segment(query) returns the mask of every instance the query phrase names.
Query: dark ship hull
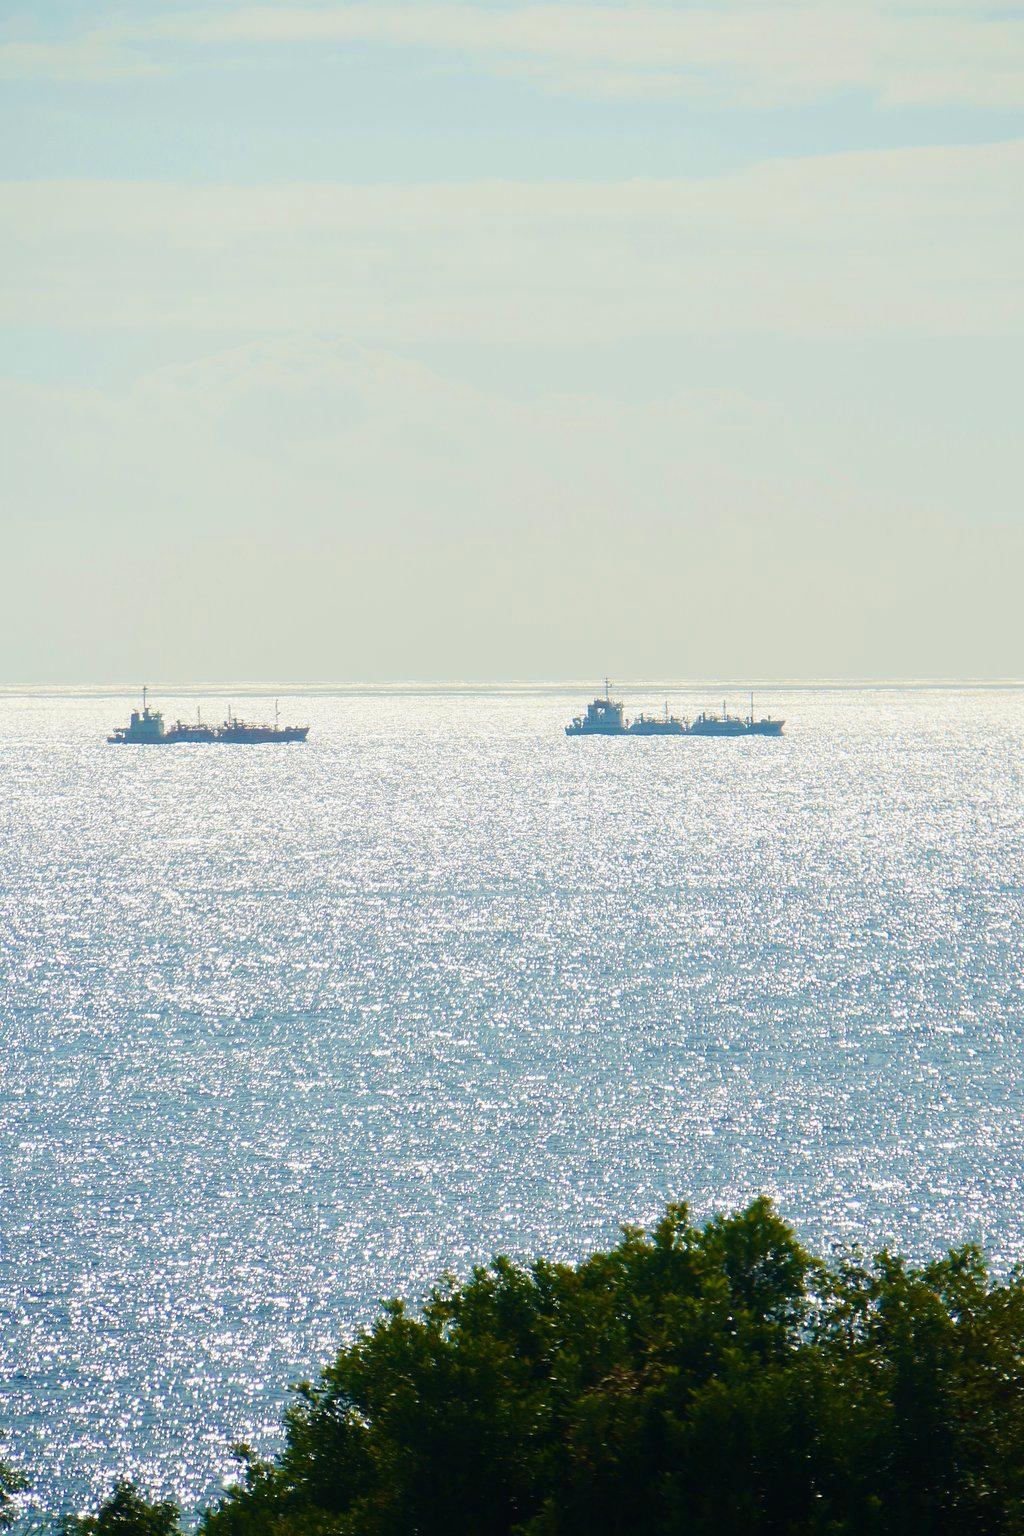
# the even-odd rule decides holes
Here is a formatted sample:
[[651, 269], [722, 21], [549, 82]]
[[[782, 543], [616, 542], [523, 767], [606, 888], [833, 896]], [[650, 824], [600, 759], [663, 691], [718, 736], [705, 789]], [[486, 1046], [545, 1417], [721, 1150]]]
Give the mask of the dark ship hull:
[[605, 725], [592, 726], [578, 721], [574, 721], [569, 725], [565, 727], [565, 735], [570, 736], [623, 736], [631, 734], [626, 726]]
[[684, 737], [688, 738], [705, 737], [741, 737], [760, 736], [777, 738], [782, 736], [785, 722], [781, 718], [750, 723], [741, 721], [738, 729], [729, 724], [708, 722], [636, 729], [632, 724], [621, 728], [603, 728], [593, 729], [573, 723], [565, 727], [565, 736], [631, 737]]

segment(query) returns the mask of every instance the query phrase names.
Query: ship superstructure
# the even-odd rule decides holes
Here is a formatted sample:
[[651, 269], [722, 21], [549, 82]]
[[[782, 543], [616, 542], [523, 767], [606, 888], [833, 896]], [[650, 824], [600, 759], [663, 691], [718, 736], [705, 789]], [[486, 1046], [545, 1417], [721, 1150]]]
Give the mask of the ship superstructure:
[[612, 700], [610, 694], [610, 683], [605, 679], [605, 698], [596, 698], [587, 708], [585, 715], [574, 718], [570, 725], [566, 727], [566, 735], [618, 735], [625, 734], [628, 728], [624, 719], [624, 706], [620, 703]]
[[114, 733], [107, 738], [109, 743], [158, 744], [164, 743], [168, 738], [162, 712], [150, 709], [148, 705], [148, 688], [144, 686], [142, 710], [132, 710], [128, 726], [114, 727]]
[[723, 700], [721, 715], [704, 710], [691, 721], [671, 715], [666, 702], [663, 716], [648, 716], [642, 712], [631, 721], [625, 716], [624, 705], [611, 699], [610, 686], [606, 679], [604, 698], [598, 697], [588, 706], [585, 715], [575, 717], [565, 730], [567, 736], [595, 735], [612, 736], [677, 736], [714, 737], [781, 736], [785, 720], [767, 716], [755, 718], [752, 693], [750, 699], [750, 712], [746, 717], [730, 714]]
[[143, 688], [143, 709], [132, 711], [128, 726], [115, 727], [107, 741], [114, 744], [170, 744], [197, 743], [248, 744], [305, 742], [310, 729], [308, 725], [281, 725], [277, 705], [274, 725], [242, 721], [232, 714], [219, 726], [205, 725], [198, 713], [195, 723], [179, 721], [166, 728], [162, 713], [148, 706], [148, 688]]

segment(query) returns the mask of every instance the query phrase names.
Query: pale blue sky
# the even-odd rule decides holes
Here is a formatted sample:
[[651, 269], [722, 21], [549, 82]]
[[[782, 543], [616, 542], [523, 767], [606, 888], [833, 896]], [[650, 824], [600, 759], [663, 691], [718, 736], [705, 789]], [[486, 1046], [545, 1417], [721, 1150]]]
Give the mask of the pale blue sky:
[[[0, 172], [7, 177], [100, 177], [256, 183], [268, 180], [426, 181], [499, 177], [593, 179], [709, 175], [775, 157], [923, 145], [976, 144], [1021, 134], [1024, 28], [1019, 7], [914, 3], [767, 6], [736, 0], [712, 0], [708, 6], [603, 6], [644, 30], [643, 14], [730, 13], [747, 23], [753, 53], [765, 13], [835, 14], [833, 50], [844, 51], [843, 14], [857, 18], [859, 29], [902, 23], [898, 47], [910, 54], [925, 43], [938, 15], [951, 34], [939, 57], [942, 71], [959, 71], [960, 79], [911, 79], [891, 98], [893, 75], [913, 72], [913, 56], [849, 62], [848, 79], [816, 83], [816, 60], [802, 62], [798, 83], [784, 78], [773, 88], [771, 58], [761, 72], [680, 62], [667, 77], [649, 58], [642, 69], [608, 62], [584, 76], [568, 41], [553, 61], [501, 47], [471, 49], [360, 37], [306, 40], [288, 34], [287, 16], [340, 14], [362, 8], [344, 5], [249, 7], [214, 0], [204, 7], [140, 0], [129, 8], [38, 2], [7, 13], [0, 127]], [[274, 8], [285, 18], [282, 37], [261, 41], [249, 37], [202, 39], [208, 18], [265, 15]], [[592, 12], [585, 6], [390, 5], [379, 0], [378, 12]], [[982, 58], [960, 62], [960, 29]], [[1018, 57], [999, 57], [1007, 40]]]
[[[585, 676], [1024, 675], [1024, 628], [1016, 620], [1024, 481], [1018, 425], [1024, 298], [1024, 11], [942, 0], [807, 4], [800, 0], [708, 0], [708, 4], [240, 3], [182, 0], [110, 8], [80, 1], [10, 10], [0, 29], [0, 380], [9, 445], [0, 471], [8, 595], [0, 622], [0, 682], [261, 677], [328, 679]], [[230, 568], [259, 602], [223, 586]]]

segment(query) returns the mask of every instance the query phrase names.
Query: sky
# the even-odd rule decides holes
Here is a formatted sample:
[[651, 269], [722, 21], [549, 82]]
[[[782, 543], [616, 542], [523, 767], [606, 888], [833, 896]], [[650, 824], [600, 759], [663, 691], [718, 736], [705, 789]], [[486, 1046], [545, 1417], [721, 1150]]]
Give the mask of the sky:
[[1024, 468], [1020, 408], [1024, 323], [1024, 7], [967, 0], [711, 0], [684, 3], [482, 0], [131, 0], [10, 0], [0, 24], [0, 684], [460, 681], [592, 679], [1024, 678]]

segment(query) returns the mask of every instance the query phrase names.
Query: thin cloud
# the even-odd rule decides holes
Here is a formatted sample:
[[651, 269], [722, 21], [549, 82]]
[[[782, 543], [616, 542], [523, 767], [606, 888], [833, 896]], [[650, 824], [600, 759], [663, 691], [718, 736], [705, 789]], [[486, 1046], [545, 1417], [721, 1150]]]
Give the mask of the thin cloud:
[[1024, 20], [1018, 10], [990, 10], [954, 3], [823, 4], [738, 2], [688, 6], [564, 4], [481, 5], [450, 3], [206, 7], [165, 13], [147, 25], [97, 31], [55, 43], [12, 43], [0, 48], [0, 72], [9, 77], [47, 74], [93, 78], [130, 69], [187, 68], [197, 51], [237, 63], [241, 54], [270, 48], [366, 45], [441, 53], [499, 71], [522, 70], [546, 90], [609, 95], [647, 92], [714, 95], [766, 103], [813, 99], [853, 90], [869, 92], [886, 104], [955, 102], [984, 107], [1018, 108], [1024, 100]]
[[0, 79], [11, 81], [51, 80], [56, 81], [108, 81], [114, 79], [150, 76], [165, 72], [166, 67], [159, 59], [160, 50], [152, 47], [152, 38], [140, 37], [138, 47], [124, 32], [105, 29], [91, 32], [66, 41], [54, 42], [17, 41], [0, 44]]
[[240, 332], [334, 331], [401, 345], [436, 337], [581, 342], [655, 334], [857, 335], [862, 334], [987, 335], [1024, 332], [1024, 141], [985, 147], [863, 153], [768, 163], [715, 179], [605, 183], [501, 182], [393, 187], [294, 184], [260, 187], [106, 183], [10, 183], [0, 186], [0, 231], [7, 275], [0, 296], [0, 320], [82, 328], [208, 328]]

